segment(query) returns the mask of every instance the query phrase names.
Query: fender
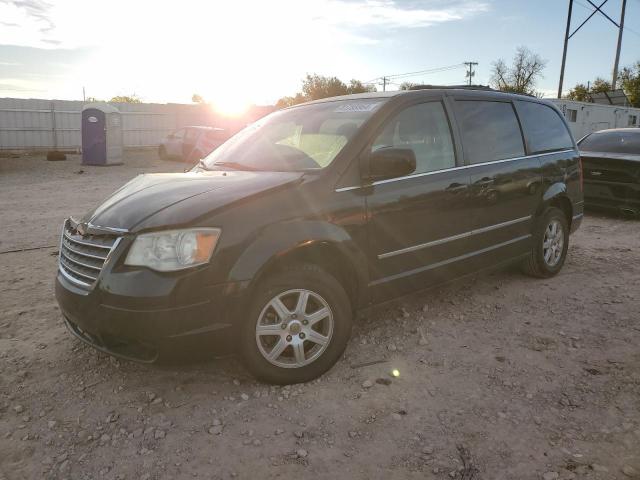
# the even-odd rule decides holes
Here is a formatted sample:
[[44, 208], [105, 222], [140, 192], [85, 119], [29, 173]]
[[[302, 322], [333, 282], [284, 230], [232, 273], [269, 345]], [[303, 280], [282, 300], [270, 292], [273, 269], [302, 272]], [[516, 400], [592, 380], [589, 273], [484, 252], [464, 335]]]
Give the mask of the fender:
[[345, 229], [337, 225], [321, 220], [298, 220], [271, 225], [259, 233], [253, 242], [246, 248], [230, 270], [228, 278], [228, 282], [253, 284], [257, 278], [280, 258], [298, 249], [321, 245], [325, 245], [334, 248], [342, 255], [343, 259], [351, 263], [351, 269], [357, 280], [356, 289], [359, 301], [354, 307], [359, 308], [366, 299], [366, 287], [369, 283], [367, 258], [366, 253]]
[[566, 183], [562, 182], [556, 182], [549, 186], [545, 192], [544, 192], [542, 200], [546, 204], [550, 203], [552, 199], [558, 196], [567, 196], [567, 187]]

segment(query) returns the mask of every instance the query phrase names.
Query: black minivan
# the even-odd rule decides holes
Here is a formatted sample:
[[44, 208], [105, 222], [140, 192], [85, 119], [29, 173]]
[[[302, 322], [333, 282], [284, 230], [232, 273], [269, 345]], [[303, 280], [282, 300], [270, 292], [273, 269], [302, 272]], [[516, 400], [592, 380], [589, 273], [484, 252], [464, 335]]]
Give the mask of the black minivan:
[[186, 173], [142, 174], [129, 182], [80, 220], [68, 218], [62, 232], [55, 292], [69, 330], [78, 338], [110, 354], [150, 363], [180, 348], [197, 348], [217, 354], [240, 353], [248, 369], [261, 380], [276, 383], [307, 382], [328, 370], [345, 350], [355, 313], [368, 306], [474, 272], [510, 262], [521, 262], [526, 273], [543, 278], [557, 274], [565, 261], [570, 233], [580, 225], [583, 213], [582, 175], [578, 150], [561, 113], [551, 103], [531, 97], [470, 88], [431, 88], [411, 91], [361, 94], [321, 100], [277, 111], [239, 132]]

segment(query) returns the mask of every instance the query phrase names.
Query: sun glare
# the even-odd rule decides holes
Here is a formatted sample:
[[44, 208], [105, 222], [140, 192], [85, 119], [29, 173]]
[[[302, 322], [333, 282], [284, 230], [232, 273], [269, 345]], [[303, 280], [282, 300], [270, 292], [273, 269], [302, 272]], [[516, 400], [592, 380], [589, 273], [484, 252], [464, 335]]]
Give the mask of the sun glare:
[[[246, 112], [250, 108], [250, 103], [246, 96], [240, 92], [236, 94], [232, 93], [228, 97], [221, 96], [221, 98], [212, 100], [212, 108], [217, 112], [225, 116], [232, 117], [239, 116]], [[223, 95], [224, 95], [224, 92], [218, 92]]]

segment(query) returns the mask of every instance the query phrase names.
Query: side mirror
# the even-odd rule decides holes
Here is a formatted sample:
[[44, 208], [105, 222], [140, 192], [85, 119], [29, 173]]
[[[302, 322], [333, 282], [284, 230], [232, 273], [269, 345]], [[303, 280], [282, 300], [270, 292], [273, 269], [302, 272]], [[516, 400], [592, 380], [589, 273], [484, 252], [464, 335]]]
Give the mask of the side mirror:
[[416, 160], [414, 151], [410, 149], [390, 147], [386, 147], [375, 151], [369, 155], [369, 179], [373, 181], [400, 177], [408, 175], [412, 173], [416, 170]]

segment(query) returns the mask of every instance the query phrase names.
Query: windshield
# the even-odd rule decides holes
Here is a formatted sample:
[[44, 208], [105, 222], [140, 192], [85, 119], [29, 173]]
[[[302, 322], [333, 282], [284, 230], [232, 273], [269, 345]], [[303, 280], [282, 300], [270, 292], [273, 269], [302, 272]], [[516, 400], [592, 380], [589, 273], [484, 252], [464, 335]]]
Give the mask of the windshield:
[[637, 131], [613, 131], [609, 132], [593, 133], [582, 140], [579, 144], [579, 149], [583, 151], [606, 152], [628, 154], [635, 154], [640, 155], [640, 129]]
[[201, 166], [206, 169], [222, 166], [243, 170], [288, 171], [318, 170], [328, 166], [363, 124], [382, 103], [383, 99], [354, 99], [301, 106], [276, 112], [249, 126], [234, 136], [209, 155], [201, 162]]

